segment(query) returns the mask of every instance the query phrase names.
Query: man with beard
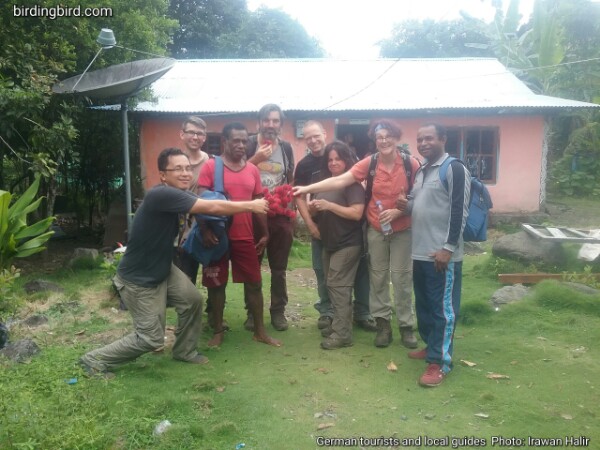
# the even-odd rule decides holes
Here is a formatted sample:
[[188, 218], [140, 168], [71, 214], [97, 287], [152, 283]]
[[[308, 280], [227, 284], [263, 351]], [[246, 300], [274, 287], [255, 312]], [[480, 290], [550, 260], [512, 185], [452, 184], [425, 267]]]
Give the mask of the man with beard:
[[[280, 107], [274, 104], [267, 104], [258, 111], [258, 120], [259, 130], [258, 135], [249, 139], [246, 151], [248, 161], [259, 168], [262, 185], [272, 191], [278, 186], [293, 183], [294, 159], [291, 144], [279, 138], [284, 119], [283, 113]], [[287, 330], [288, 324], [284, 313], [288, 300], [286, 281], [286, 273], [289, 255], [293, 241], [293, 219], [283, 215], [277, 215], [267, 218], [269, 239], [266, 243], [266, 252], [271, 272], [271, 304], [270, 308], [271, 322], [274, 328], [279, 331]], [[245, 325], [246, 329], [254, 329], [253, 316], [250, 310]], [[256, 249], [261, 251], [260, 260], [264, 255], [261, 248]], [[254, 238], [258, 242], [260, 235]]]
[[[255, 246], [252, 214], [240, 214], [234, 217], [228, 232], [230, 246], [229, 253], [218, 261], [203, 267], [203, 284], [208, 290], [208, 298], [212, 306], [213, 336], [207, 344], [211, 347], [221, 346], [224, 337], [223, 316], [229, 272], [229, 261], [231, 261], [233, 282], [244, 283], [244, 294], [248, 309], [254, 319], [254, 340], [274, 346], [281, 346], [280, 342], [267, 335], [264, 326], [262, 284], [260, 265], [257, 255], [257, 248], [264, 248], [267, 239], [265, 215], [257, 216], [255, 222], [260, 229], [256, 234], [261, 236], [259, 243]], [[261, 197], [263, 193], [258, 169], [252, 164], [247, 163], [245, 157], [248, 134], [244, 125], [240, 123], [230, 123], [223, 128], [224, 149], [222, 157], [223, 161], [223, 182], [224, 190], [232, 200], [238, 201]], [[200, 191], [215, 188], [215, 160], [211, 159], [203, 166], [199, 180]], [[218, 237], [207, 227], [201, 224], [204, 245], [208, 247], [218, 245]]]
[[180, 217], [189, 214], [230, 215], [237, 213], [266, 213], [268, 206], [264, 199], [243, 202], [211, 201], [200, 199], [188, 191], [192, 176], [192, 168], [188, 157], [178, 148], [169, 148], [162, 151], [158, 158], [158, 167], [161, 183], [148, 191], [134, 218], [126, 251], [117, 269], [114, 284], [132, 316], [135, 331], [104, 347], [88, 352], [79, 361], [86, 375], [111, 378], [115, 375], [108, 370], [162, 347], [164, 342], [167, 306], [173, 306], [177, 313], [176, 339], [172, 351], [172, 357], [176, 360], [197, 364], [205, 364], [209, 360], [196, 350], [201, 327], [202, 299], [200, 293], [185, 274], [172, 263], [174, 248], [173, 244], [181, 224]]

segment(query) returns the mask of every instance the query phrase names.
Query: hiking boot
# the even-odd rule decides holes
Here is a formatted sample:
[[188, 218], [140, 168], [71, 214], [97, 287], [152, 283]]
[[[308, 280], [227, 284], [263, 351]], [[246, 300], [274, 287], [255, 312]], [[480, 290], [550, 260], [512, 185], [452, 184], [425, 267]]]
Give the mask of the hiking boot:
[[330, 326], [331, 326], [332, 320], [332, 318], [328, 316], [320, 316], [317, 323], [318, 329], [322, 330]]
[[82, 358], [79, 359], [79, 364], [83, 371], [85, 376], [89, 378], [99, 378], [103, 379], [108, 380], [115, 378], [115, 374], [104, 369], [104, 370], [97, 369], [90, 365]]
[[279, 312], [277, 313], [272, 313], [271, 316], [271, 323], [274, 329], [278, 331], [284, 331], [288, 329], [288, 323], [286, 318], [283, 312]]
[[244, 328], [248, 331], [254, 331], [254, 319], [252, 314], [248, 312], [246, 321], [244, 323]]
[[419, 384], [424, 387], [436, 387], [442, 383], [446, 375], [442, 371], [440, 365], [431, 363], [433, 364], [429, 364], [426, 370], [419, 380]]
[[378, 330], [377, 325], [375, 320], [371, 318], [368, 319], [356, 320], [355, 323], [358, 327], [366, 331], [373, 332], [377, 331]]
[[322, 349], [328, 350], [332, 350], [347, 347], [353, 346], [352, 340], [347, 340], [336, 337], [331, 336], [326, 338], [322, 341], [320, 345]]
[[409, 352], [408, 354], [408, 358], [418, 360], [425, 360], [427, 355], [427, 348], [423, 348], [423, 349], [415, 351]]
[[416, 336], [414, 334], [412, 327], [400, 327], [401, 341], [402, 345], [408, 348], [412, 349], [417, 348], [418, 344]]
[[378, 317], [376, 318], [377, 328], [377, 334], [374, 341], [376, 347], [387, 347], [391, 343], [393, 339], [392, 334], [392, 330], [390, 325], [390, 321], [383, 318]]
[[321, 330], [321, 335], [326, 338], [330, 336], [333, 332], [333, 330], [331, 326], [328, 326], [328, 327]]

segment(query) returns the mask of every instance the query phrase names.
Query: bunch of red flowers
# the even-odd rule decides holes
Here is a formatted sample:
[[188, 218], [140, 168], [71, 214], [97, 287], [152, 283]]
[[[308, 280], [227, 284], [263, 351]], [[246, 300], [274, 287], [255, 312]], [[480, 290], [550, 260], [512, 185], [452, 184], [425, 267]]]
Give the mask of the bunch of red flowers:
[[278, 186], [271, 192], [266, 188], [263, 189], [264, 197], [268, 202], [269, 206], [269, 210], [267, 214], [269, 217], [273, 217], [277, 215], [283, 215], [294, 219], [297, 213], [287, 207], [293, 201], [292, 186], [288, 184], [284, 185]]

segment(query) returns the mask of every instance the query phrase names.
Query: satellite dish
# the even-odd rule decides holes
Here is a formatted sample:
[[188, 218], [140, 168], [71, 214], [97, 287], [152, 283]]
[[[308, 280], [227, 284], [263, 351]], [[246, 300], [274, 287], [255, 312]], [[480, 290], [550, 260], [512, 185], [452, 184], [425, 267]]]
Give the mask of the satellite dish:
[[[101, 49], [96, 55], [83, 74], [72, 77], [57, 83], [51, 88], [55, 94], [67, 94], [84, 95], [89, 98], [100, 99], [120, 99], [121, 107], [126, 196], [126, 206], [128, 230], [130, 230], [132, 219], [131, 179], [129, 159], [127, 104], [127, 99], [161, 77], [175, 65], [176, 60], [171, 58], [158, 58], [134, 61], [116, 65], [90, 72], [86, 72], [100, 53]], [[114, 38], [108, 43], [112, 46]]]
[[158, 79], [175, 65], [176, 60], [169, 58], [154, 58], [129, 62], [75, 76], [59, 82], [54, 85], [52, 89], [55, 94], [79, 94], [96, 99], [119, 98], [128, 98]]

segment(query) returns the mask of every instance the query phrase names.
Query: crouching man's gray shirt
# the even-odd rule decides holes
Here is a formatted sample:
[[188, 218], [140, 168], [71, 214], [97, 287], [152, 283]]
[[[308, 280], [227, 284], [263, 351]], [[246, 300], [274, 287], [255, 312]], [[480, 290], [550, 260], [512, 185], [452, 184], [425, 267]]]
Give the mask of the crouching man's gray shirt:
[[408, 209], [412, 216], [412, 256], [413, 260], [433, 261], [433, 254], [443, 248], [453, 253], [451, 261], [463, 261], [463, 241], [462, 234], [468, 213], [470, 194], [470, 174], [464, 165], [459, 161], [453, 161], [449, 166], [447, 172], [447, 188], [441, 180], [439, 174], [440, 166], [448, 156], [447, 152], [435, 162], [425, 164], [416, 173], [414, 185], [409, 201]]

